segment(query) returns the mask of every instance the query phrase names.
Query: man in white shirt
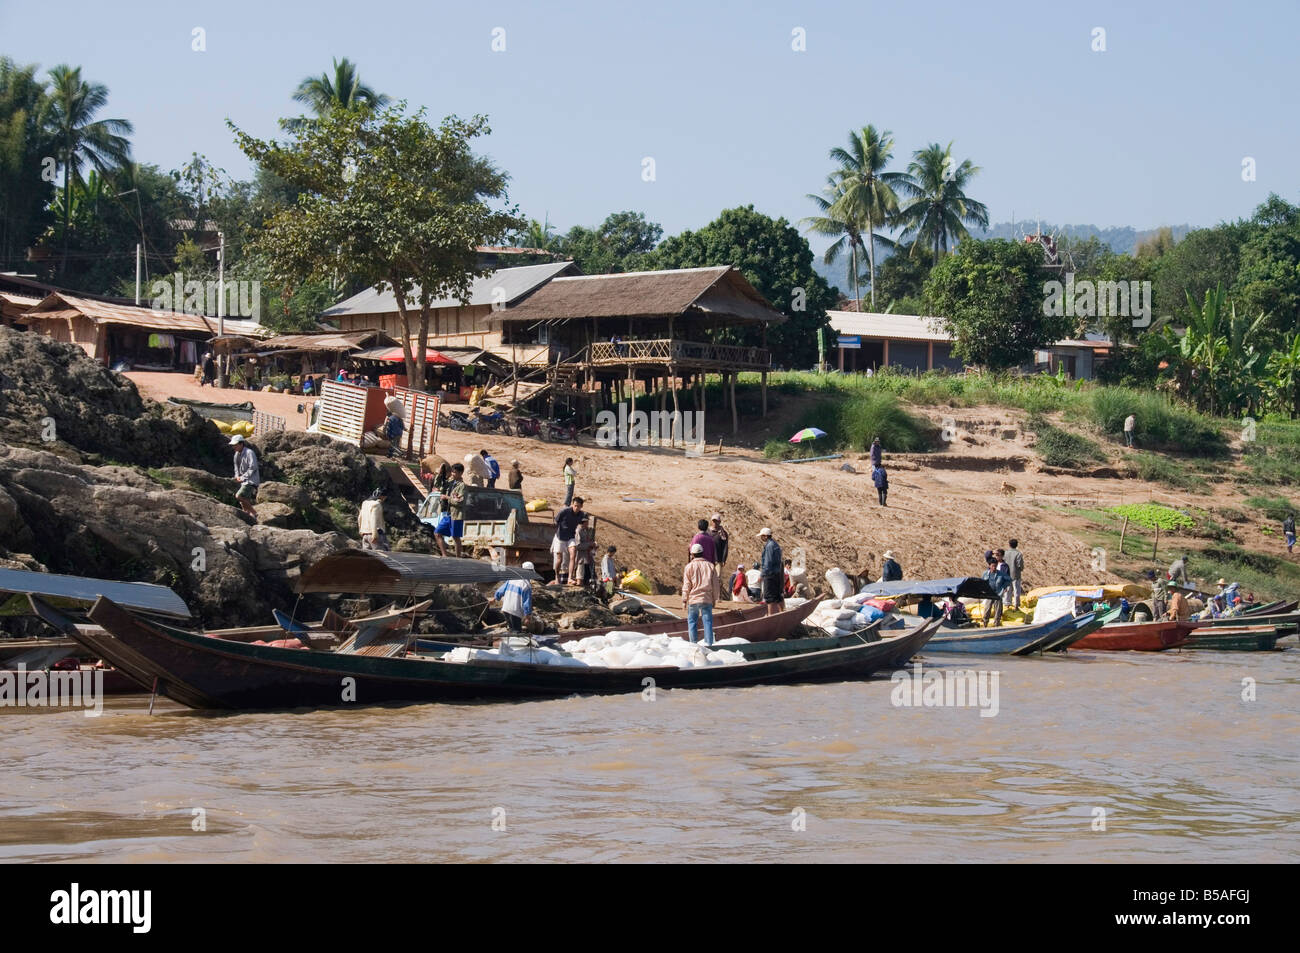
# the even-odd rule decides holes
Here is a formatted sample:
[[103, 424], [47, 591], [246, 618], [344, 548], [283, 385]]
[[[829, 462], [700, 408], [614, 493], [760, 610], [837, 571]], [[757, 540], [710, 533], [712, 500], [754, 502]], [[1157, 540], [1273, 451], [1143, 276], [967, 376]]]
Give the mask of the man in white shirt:
[[1136, 422], [1135, 415], [1131, 414], [1126, 417], [1123, 427], [1126, 446], [1130, 448], [1134, 447], [1134, 437]]

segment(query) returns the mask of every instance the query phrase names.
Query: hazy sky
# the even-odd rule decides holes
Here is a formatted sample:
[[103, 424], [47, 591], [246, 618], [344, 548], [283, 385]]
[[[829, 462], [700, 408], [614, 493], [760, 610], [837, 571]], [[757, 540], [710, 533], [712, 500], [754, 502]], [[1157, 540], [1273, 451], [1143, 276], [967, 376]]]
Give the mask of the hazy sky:
[[[171, 170], [199, 151], [239, 178], [250, 172], [223, 121], [228, 117], [255, 136], [275, 135], [277, 118], [302, 111], [289, 97], [301, 78], [330, 69], [332, 57], [349, 56], [374, 88], [428, 109], [430, 115], [487, 113], [494, 131], [479, 148], [511, 174], [510, 199], [532, 218], [547, 215], [558, 228], [597, 223], [613, 210], [642, 210], [669, 234], [703, 225], [725, 208], [743, 204], [796, 221], [814, 211], [804, 194], [819, 190], [831, 167], [826, 151], [867, 122], [895, 133], [898, 170], [916, 148], [938, 140], [983, 169], [968, 191], [989, 206], [991, 220], [1028, 219], [1108, 225], [1209, 224], [1246, 215], [1273, 190], [1300, 202], [1300, 71], [1294, 49], [1300, 35], [1300, 2], [1275, 2], [928, 2], [648, 2], [634, 3], [242, 2], [31, 3], [0, 0], [0, 53], [45, 68], [66, 61], [111, 90], [107, 115], [132, 121], [135, 158]], [[1257, 181], [1242, 181], [1244, 157], [1255, 159]], [[195, 27], [205, 30], [206, 51], [192, 50]], [[494, 28], [504, 29], [505, 51], [492, 51]], [[642, 180], [644, 158], [654, 158], [655, 181]], [[1104, 28], [1105, 52], [1094, 52], [1094, 28]], [[805, 31], [806, 51], [792, 50], [796, 27]]]

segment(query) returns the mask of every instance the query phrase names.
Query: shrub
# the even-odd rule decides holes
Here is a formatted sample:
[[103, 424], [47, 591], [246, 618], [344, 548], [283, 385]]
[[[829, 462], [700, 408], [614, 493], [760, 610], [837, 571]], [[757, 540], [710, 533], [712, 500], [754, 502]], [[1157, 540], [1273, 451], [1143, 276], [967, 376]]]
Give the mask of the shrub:
[[1036, 434], [1035, 450], [1050, 467], [1076, 468], [1106, 459], [1100, 448], [1094, 441], [1052, 425], [1039, 415], [1031, 415], [1026, 426]]
[[1262, 511], [1262, 515], [1271, 521], [1280, 522], [1288, 515], [1295, 513], [1295, 506], [1286, 497], [1265, 497], [1255, 496], [1245, 500], [1246, 505]]
[[1228, 448], [1220, 429], [1207, 418], [1174, 404], [1162, 395], [1123, 387], [1099, 387], [1088, 393], [1089, 420], [1103, 432], [1118, 437], [1122, 435], [1124, 419], [1131, 413], [1136, 417], [1135, 442], [1141, 448], [1169, 450], [1204, 456], [1226, 457]]
[[1152, 453], [1138, 453], [1134, 460], [1138, 478], [1148, 482], [1158, 482], [1181, 489], [1196, 490], [1205, 488], [1207, 482], [1198, 474], [1163, 455]]

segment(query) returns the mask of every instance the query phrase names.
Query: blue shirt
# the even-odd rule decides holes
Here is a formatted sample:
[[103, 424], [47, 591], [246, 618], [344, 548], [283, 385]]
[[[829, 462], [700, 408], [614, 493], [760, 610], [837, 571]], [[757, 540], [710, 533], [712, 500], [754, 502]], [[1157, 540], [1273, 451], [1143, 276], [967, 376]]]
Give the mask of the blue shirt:
[[506, 580], [496, 591], [493, 598], [502, 602], [502, 612], [521, 618], [525, 618], [531, 614], [531, 583], [527, 580]]
[[489, 477], [496, 480], [500, 475], [500, 469], [498, 461], [490, 455], [483, 458], [489, 469]]
[[767, 577], [780, 576], [784, 573], [782, 549], [773, 539], [769, 539], [764, 546], [760, 561], [761, 574]]

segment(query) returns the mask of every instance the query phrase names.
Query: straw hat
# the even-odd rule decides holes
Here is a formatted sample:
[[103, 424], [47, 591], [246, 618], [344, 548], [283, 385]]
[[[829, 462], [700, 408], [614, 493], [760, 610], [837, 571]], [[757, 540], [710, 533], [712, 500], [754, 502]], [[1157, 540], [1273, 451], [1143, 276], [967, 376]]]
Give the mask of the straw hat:
[[894, 555], [891, 550], [886, 550], [882, 555], [882, 559], [893, 559]]

